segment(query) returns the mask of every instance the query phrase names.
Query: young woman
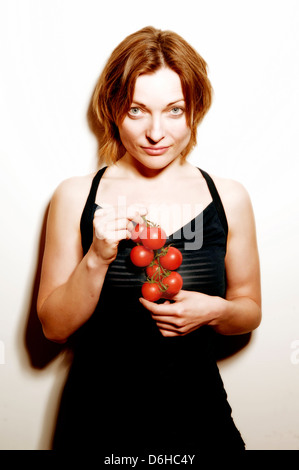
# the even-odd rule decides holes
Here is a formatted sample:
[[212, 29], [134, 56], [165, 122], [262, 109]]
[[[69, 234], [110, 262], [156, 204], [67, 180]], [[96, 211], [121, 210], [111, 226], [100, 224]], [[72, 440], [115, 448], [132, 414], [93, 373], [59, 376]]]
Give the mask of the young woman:
[[[244, 443], [231, 415], [231, 411], [213, 353], [213, 340], [216, 334], [232, 335], [250, 332], [260, 324], [261, 302], [259, 264], [253, 213], [249, 197], [242, 184], [212, 176], [187, 162], [186, 158], [196, 143], [196, 129], [211, 105], [212, 90], [207, 74], [205, 62], [189, 44], [175, 33], [147, 27], [127, 37], [113, 52], [99, 79], [93, 98], [93, 108], [102, 132], [101, 156], [105, 164], [96, 174], [65, 180], [56, 190], [51, 203], [38, 302], [38, 313], [46, 337], [57, 342], [69, 342], [74, 350], [74, 359], [64, 391], [53, 445], [54, 449], [95, 449], [103, 456], [115, 451], [128, 455], [175, 451], [194, 453], [213, 449], [244, 450]], [[136, 268], [129, 257], [135, 243], [131, 238], [135, 225], [144, 222], [144, 217], [162, 227], [167, 235], [166, 245], [171, 244], [182, 252], [183, 262], [177, 270], [183, 278], [183, 288], [172, 298], [153, 302], [142, 298], [141, 287], [145, 280], [144, 269]]]

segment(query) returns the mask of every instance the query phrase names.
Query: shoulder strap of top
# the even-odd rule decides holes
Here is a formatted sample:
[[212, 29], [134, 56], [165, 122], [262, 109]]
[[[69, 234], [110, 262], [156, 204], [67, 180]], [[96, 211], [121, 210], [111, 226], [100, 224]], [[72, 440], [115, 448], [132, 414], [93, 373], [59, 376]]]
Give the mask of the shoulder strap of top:
[[202, 174], [205, 179], [207, 184], [214, 203], [221, 223], [226, 234], [227, 236], [228, 232], [228, 224], [225, 212], [220, 196], [213, 180], [208, 173], [199, 168], [198, 168]]
[[104, 173], [107, 168], [107, 166], [101, 168], [96, 174], [93, 179], [89, 194], [87, 201], [89, 201], [93, 204], [95, 201], [97, 190], [101, 179]]
[[107, 166], [99, 170], [93, 178], [90, 190], [81, 216], [80, 225], [81, 237], [84, 254], [88, 251], [93, 238], [93, 224], [92, 224], [94, 213], [94, 208], [95, 202], [98, 186], [102, 176], [106, 170]]

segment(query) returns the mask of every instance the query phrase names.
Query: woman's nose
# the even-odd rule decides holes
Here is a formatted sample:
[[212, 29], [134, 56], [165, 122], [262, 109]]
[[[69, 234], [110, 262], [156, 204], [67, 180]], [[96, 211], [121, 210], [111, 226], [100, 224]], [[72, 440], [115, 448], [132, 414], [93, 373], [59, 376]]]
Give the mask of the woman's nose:
[[147, 139], [152, 143], [157, 143], [161, 141], [165, 136], [165, 133], [163, 123], [161, 118], [159, 117], [152, 117], [147, 129], [146, 134]]

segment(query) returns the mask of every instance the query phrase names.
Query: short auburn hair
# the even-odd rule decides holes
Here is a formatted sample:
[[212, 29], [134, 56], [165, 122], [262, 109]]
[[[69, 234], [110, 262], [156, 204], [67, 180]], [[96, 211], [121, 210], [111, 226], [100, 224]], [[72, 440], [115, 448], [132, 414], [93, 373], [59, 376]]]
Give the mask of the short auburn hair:
[[187, 123], [191, 130], [190, 142], [182, 153], [183, 159], [187, 156], [196, 144], [197, 127], [211, 106], [212, 96], [212, 87], [207, 74], [207, 65], [205, 61], [183, 38], [176, 33], [168, 30], [164, 31], [148, 26], [128, 36], [114, 49], [101, 74], [96, 85], [92, 100], [92, 109], [95, 115], [100, 137], [99, 158], [107, 164], [114, 163], [124, 155], [125, 151], [119, 136], [118, 125], [122, 122], [131, 106], [136, 79], [141, 75], [153, 73], [162, 67], [168, 67], [179, 75], [186, 104], [186, 111]]

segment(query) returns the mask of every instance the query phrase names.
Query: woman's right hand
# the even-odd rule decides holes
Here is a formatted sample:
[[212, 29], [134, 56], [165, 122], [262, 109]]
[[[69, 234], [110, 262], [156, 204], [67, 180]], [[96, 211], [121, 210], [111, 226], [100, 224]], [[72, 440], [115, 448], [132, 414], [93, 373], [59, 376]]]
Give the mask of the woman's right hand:
[[130, 239], [135, 224], [143, 223], [144, 221], [143, 217], [147, 215], [147, 209], [142, 205], [134, 204], [125, 208], [120, 208], [109, 205], [104, 205], [95, 211], [93, 224], [94, 230], [93, 242], [91, 248], [98, 259], [99, 259], [105, 264], [109, 264], [116, 258], [118, 249], [119, 242], [124, 239]]
[[147, 211], [142, 205], [133, 205], [122, 211], [106, 206], [96, 211], [94, 218], [94, 232], [93, 241], [88, 252], [84, 256], [80, 231], [80, 223], [82, 212], [90, 186], [90, 179], [71, 178], [60, 185], [55, 192], [51, 202], [47, 224], [47, 232], [37, 304], [37, 312], [42, 325], [45, 336], [52, 341], [63, 342], [87, 321], [93, 313], [97, 304], [109, 265], [116, 256], [120, 240], [131, 237], [134, 222], [138, 223], [143, 221], [142, 216], [147, 215]]

